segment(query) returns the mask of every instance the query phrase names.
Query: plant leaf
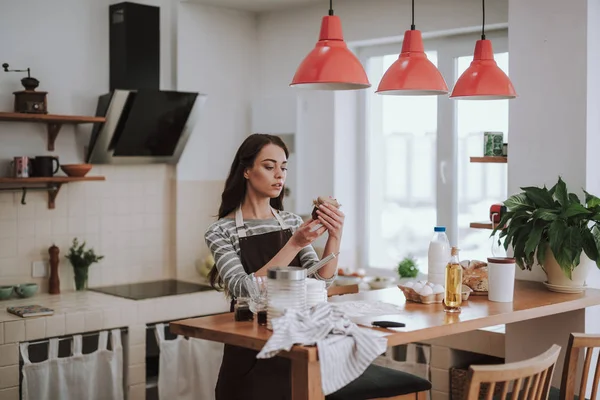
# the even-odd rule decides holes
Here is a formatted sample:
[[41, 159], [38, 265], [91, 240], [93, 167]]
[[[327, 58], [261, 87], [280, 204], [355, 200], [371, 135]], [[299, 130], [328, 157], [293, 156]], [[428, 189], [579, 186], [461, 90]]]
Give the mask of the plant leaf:
[[595, 262], [597, 261], [599, 256], [598, 249], [595, 239], [590, 229], [586, 227], [582, 227], [581, 230], [582, 245], [585, 253], [589, 258]]
[[590, 214], [590, 211], [588, 210], [582, 205], [578, 203], [572, 203], [566, 208], [565, 215], [568, 218], [580, 215]]
[[558, 182], [555, 187], [556, 187], [556, 189], [553, 197], [558, 201], [561, 206], [562, 204], [563, 208], [566, 208], [569, 204], [569, 199], [567, 191], [567, 188], [565, 183], [559, 175], [559, 179]]
[[591, 194], [584, 190], [585, 196], [585, 201], [588, 208], [595, 207], [599, 205], [600, 205], [600, 198], [597, 197]]
[[540, 219], [546, 221], [553, 221], [557, 219], [558, 217], [557, 213], [553, 210], [541, 208], [535, 210], [532, 215], [532, 218], [536, 219]]
[[557, 219], [550, 224], [548, 231], [548, 235], [550, 247], [556, 258], [560, 252], [564, 238], [566, 235], [566, 231], [567, 227], [565, 221], [561, 219]]
[[571, 202], [572, 203], [576, 203], [581, 204], [581, 202], [578, 196], [574, 193], [569, 193], [569, 198]]
[[525, 193], [520, 193], [509, 197], [508, 199], [504, 201], [504, 205], [511, 211], [521, 208], [521, 207], [532, 208], [533, 204], [526, 195]]
[[546, 188], [532, 187], [526, 187], [522, 188], [525, 192], [527, 198], [533, 202], [535, 206], [543, 208], [554, 208], [554, 200]]
[[545, 224], [541, 223], [536, 223], [527, 238], [524, 249], [525, 256], [530, 256], [532, 259], [535, 250], [539, 245], [542, 234]]

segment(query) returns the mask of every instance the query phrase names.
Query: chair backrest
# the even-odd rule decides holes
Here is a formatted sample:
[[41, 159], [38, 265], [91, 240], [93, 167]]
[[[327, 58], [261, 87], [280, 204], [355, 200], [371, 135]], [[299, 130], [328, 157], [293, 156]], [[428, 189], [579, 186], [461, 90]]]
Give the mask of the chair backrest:
[[[548, 350], [542, 354], [533, 358], [517, 362], [498, 365], [472, 365], [469, 370], [469, 382], [467, 400], [479, 400], [480, 392], [484, 388], [485, 399], [490, 400], [494, 399], [507, 400], [507, 395], [512, 386], [512, 393], [511, 400], [547, 400], [549, 392], [554, 368], [561, 349], [559, 345], [554, 345]], [[500, 397], [494, 396], [498, 385], [502, 385], [502, 391]]]
[[[584, 351], [585, 357], [582, 373], [582, 378], [578, 390], [579, 399], [584, 399], [589, 375], [594, 348], [600, 347], [600, 335], [573, 333], [570, 336], [565, 359], [561, 384], [560, 396], [560, 400], [573, 399], [575, 394], [576, 386], [577, 367], [580, 353]], [[597, 361], [595, 368], [591, 399], [595, 399], [598, 393], [598, 389], [600, 376], [600, 356]]]
[[358, 284], [351, 284], [353, 285], [333, 286], [329, 287], [327, 290], [327, 296], [330, 297], [335, 295], [339, 295], [357, 293], [359, 292], [359, 289]]

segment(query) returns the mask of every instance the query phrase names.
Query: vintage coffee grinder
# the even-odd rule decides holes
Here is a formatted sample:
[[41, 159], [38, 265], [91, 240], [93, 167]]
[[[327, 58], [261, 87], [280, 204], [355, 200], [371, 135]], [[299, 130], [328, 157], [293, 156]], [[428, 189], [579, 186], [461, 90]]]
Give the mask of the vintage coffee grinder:
[[21, 82], [25, 89], [25, 90], [13, 92], [15, 96], [14, 107], [14, 112], [24, 113], [47, 114], [47, 97], [46, 99], [47, 92], [43, 91], [34, 91], [39, 85], [39, 81], [35, 78], [30, 76], [30, 68], [20, 70], [16, 69], [10, 70], [8, 63], [3, 63], [2, 66], [5, 72], [27, 72], [28, 76], [21, 79]]

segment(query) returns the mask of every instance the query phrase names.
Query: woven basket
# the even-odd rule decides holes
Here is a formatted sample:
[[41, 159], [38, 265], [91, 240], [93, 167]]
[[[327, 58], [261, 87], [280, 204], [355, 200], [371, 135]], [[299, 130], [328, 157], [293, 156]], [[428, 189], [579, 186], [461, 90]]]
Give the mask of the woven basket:
[[[452, 368], [450, 370], [450, 384], [451, 400], [466, 400], [468, 389], [468, 369]], [[489, 384], [483, 383], [481, 387], [479, 395], [479, 400], [484, 400], [488, 390]], [[503, 384], [495, 385], [494, 396], [498, 396], [502, 394]]]

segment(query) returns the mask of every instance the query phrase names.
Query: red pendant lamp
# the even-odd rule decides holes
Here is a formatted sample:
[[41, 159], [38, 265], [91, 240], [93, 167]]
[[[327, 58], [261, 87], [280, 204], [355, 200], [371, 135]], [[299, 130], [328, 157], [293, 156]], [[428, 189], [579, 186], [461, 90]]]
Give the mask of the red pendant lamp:
[[442, 75], [436, 67], [427, 57], [425, 53], [421, 33], [421, 31], [415, 29], [414, 18], [414, 0], [412, 0], [412, 21], [410, 30], [405, 31], [401, 54], [397, 60], [390, 66], [382, 78], [376, 93], [383, 95], [408, 95], [412, 96], [421, 95], [440, 95], [448, 93], [448, 88]]
[[298, 68], [290, 86], [307, 89], [320, 90], [353, 90], [371, 87], [365, 71], [357, 57], [349, 50], [344, 40], [340, 18], [334, 15], [332, 0], [330, 0], [329, 15], [323, 17], [318, 41], [314, 49], [307, 55]]
[[485, 39], [485, 0], [482, 0], [483, 19], [481, 40], [476, 41], [473, 61], [457, 81], [450, 97], [462, 100], [489, 100], [512, 99], [517, 96], [514, 88], [508, 76], [498, 66], [494, 59], [494, 54], [491, 41]]

